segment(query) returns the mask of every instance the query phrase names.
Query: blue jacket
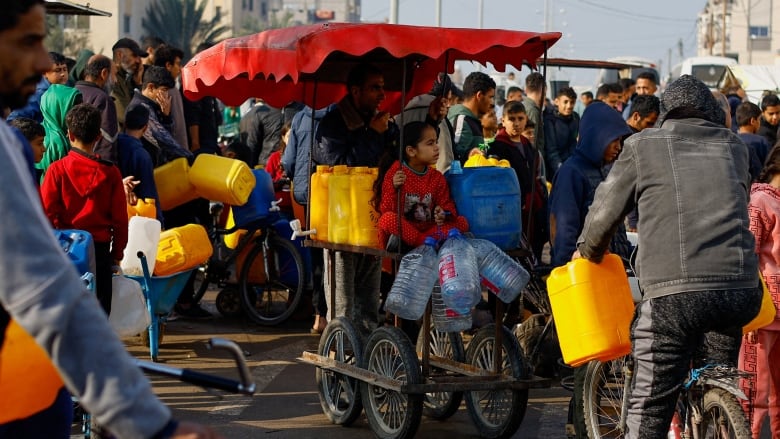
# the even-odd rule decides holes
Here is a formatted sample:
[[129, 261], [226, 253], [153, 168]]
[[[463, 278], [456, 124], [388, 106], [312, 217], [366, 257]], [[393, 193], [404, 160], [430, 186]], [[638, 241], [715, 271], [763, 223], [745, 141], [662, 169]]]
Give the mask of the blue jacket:
[[[296, 114], [291, 121], [289, 138], [281, 159], [282, 165], [288, 175], [293, 177], [293, 195], [297, 203], [304, 205], [308, 204], [308, 189], [311, 172], [310, 165], [310, 159], [311, 143], [313, 139], [312, 122], [312, 109], [307, 106]], [[334, 103], [327, 107], [314, 111], [314, 132], [316, 132], [320, 122], [326, 114], [336, 107]]]
[[[576, 249], [576, 244], [585, 222], [586, 215], [593, 200], [596, 188], [605, 179], [608, 172], [603, 161], [603, 155], [609, 143], [616, 139], [630, 135], [632, 132], [619, 113], [602, 102], [593, 102], [580, 120], [580, 137], [574, 153], [559, 169], [554, 180], [550, 197], [550, 230], [552, 249], [552, 265], [557, 267], [567, 263]], [[625, 235], [625, 229], [621, 226], [622, 233], [616, 233], [612, 243], [612, 251], [624, 257], [629, 257], [631, 247]]]
[[117, 137], [118, 167], [123, 178], [132, 175], [140, 182], [135, 189], [135, 193], [138, 198], [154, 198], [157, 214], [157, 219], [163, 224], [162, 208], [160, 210], [160, 202], [154, 179], [154, 168], [152, 160], [149, 154], [143, 146], [141, 140], [121, 132]]
[[35, 93], [29, 98], [26, 106], [15, 110], [10, 113], [7, 120], [10, 121], [20, 117], [24, 117], [35, 120], [39, 123], [43, 123], [43, 116], [40, 109], [41, 97], [47, 90], [51, 84], [44, 76], [38, 84], [37, 84]]

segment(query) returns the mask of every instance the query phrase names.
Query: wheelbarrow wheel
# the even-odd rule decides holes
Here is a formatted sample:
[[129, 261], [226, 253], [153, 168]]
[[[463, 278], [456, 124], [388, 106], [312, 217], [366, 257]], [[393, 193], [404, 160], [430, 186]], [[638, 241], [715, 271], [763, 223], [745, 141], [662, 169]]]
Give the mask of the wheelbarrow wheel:
[[[323, 412], [333, 424], [347, 426], [353, 423], [363, 410], [357, 380], [332, 370], [317, 368], [315, 374], [319, 398]], [[359, 334], [349, 320], [342, 317], [337, 317], [329, 322], [321, 336], [318, 349], [318, 355], [349, 365], [357, 366], [361, 364], [363, 356], [363, 344]]]
[[[422, 415], [423, 395], [399, 392], [361, 381], [360, 390], [367, 419], [375, 435], [382, 439], [393, 439], [413, 437], [418, 429]], [[410, 340], [400, 328], [392, 327], [380, 327], [372, 332], [368, 339], [364, 353], [363, 368], [370, 372], [392, 380], [396, 380], [408, 384], [422, 384], [422, 378], [418, 361]]]
[[[458, 362], [463, 362], [465, 358], [464, 348], [462, 338], [460, 333], [454, 332], [449, 333], [440, 331], [431, 326], [429, 338], [430, 354], [440, 357]], [[463, 397], [463, 392], [437, 392], [425, 394], [423, 410], [424, 415], [433, 419], [440, 420], [446, 420], [457, 412]], [[422, 354], [423, 342], [423, 331], [420, 331], [416, 345], [416, 349], [419, 359]], [[431, 368], [432, 374], [442, 374], [446, 371], [436, 368]]]
[[242, 313], [240, 293], [236, 287], [227, 287], [220, 291], [216, 297], [215, 304], [218, 311], [222, 316], [230, 318], [237, 317]]
[[[465, 391], [467, 409], [481, 437], [486, 438], [506, 438], [512, 436], [520, 426], [526, 411], [528, 399], [528, 389], [516, 390], [507, 388], [483, 391]], [[466, 348], [466, 363], [490, 373], [494, 371], [495, 324], [491, 324], [479, 329]], [[520, 379], [527, 378], [528, 374], [522, 352], [516, 339], [512, 333], [502, 325], [502, 363], [500, 369], [504, 375]]]
[[[283, 322], [294, 313], [303, 295], [304, 281], [304, 268], [302, 258], [293, 243], [276, 235], [272, 235], [268, 238], [268, 251], [264, 252], [264, 246], [261, 242], [254, 246], [244, 262], [239, 280], [242, 304], [247, 315], [255, 322], [262, 325], [273, 326]], [[257, 273], [266, 266], [263, 262], [267, 262], [267, 273]]]

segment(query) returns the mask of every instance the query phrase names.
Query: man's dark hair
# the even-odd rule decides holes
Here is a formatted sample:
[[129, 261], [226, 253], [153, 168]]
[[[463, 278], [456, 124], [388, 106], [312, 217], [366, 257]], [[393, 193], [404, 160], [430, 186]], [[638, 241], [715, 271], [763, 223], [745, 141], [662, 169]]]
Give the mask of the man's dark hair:
[[55, 52], [51, 51], [50, 53], [49, 51], [49, 56], [53, 64], [56, 66], [56, 65], [67, 64], [67, 60], [65, 56], [57, 52]]
[[623, 87], [618, 83], [605, 83], [598, 87], [596, 97], [598, 99], [608, 96], [609, 93], [613, 93], [622, 94], [623, 92]]
[[169, 71], [163, 67], [154, 65], [144, 68], [142, 86], [145, 90], [148, 84], [152, 84], [158, 87], [165, 87], [172, 88], [175, 86], [175, 82]]
[[621, 78], [618, 82], [624, 90], [626, 90], [635, 85], [635, 81], [633, 79], [629, 78]]
[[511, 86], [507, 88], [506, 92], [506, 96], [508, 96], [513, 93], [520, 92], [522, 92], [522, 89], [519, 87], [515, 86]]
[[645, 118], [653, 113], [660, 114], [660, 99], [653, 95], [637, 95], [632, 98], [631, 114], [638, 113], [641, 118]]
[[736, 122], [738, 127], [749, 125], [752, 118], [760, 118], [762, 112], [760, 108], [755, 104], [750, 102], [742, 102], [736, 109]]
[[354, 86], [360, 87], [365, 84], [369, 77], [373, 76], [382, 75], [382, 72], [376, 67], [370, 64], [365, 63], [361, 63], [352, 68], [347, 75], [346, 85], [348, 89]]
[[3, 3], [3, 12], [0, 16], [0, 32], [13, 28], [18, 24], [20, 16], [26, 14], [33, 6], [40, 5], [44, 5], [44, 0], [11, 0]]
[[558, 91], [555, 98], [563, 96], [567, 97], [573, 101], [577, 99], [577, 95], [573, 88], [569, 87], [563, 87], [558, 90]]
[[90, 143], [95, 141], [100, 134], [100, 130], [102, 121], [102, 117], [100, 111], [95, 107], [89, 104], [77, 104], [69, 110], [66, 116], [66, 125], [70, 133], [78, 140], [85, 143]]
[[105, 68], [111, 71], [112, 61], [110, 58], [100, 55], [102, 56], [96, 56], [86, 64], [84, 71], [84, 78], [90, 78], [95, 79], [99, 77], [101, 73]]
[[183, 60], [184, 54], [182, 50], [172, 46], [164, 44], [157, 47], [155, 51], [154, 60], [154, 66], [166, 67], [166, 63], [170, 63], [172, 66], [175, 62], [176, 58]]
[[528, 129], [532, 129], [536, 127], [536, 125], [533, 121], [529, 120], [527, 120], [525, 128]]
[[525, 78], [526, 88], [527, 92], [542, 92], [544, 88], [544, 77], [541, 73], [537, 72], [532, 72]]
[[521, 101], [511, 100], [513, 101], [507, 101], [504, 105], [503, 114], [518, 113], [524, 113], [527, 111]]
[[653, 72], [647, 71], [643, 71], [637, 76], [637, 80], [640, 79], [645, 79], [649, 80], [653, 82], [653, 84], [657, 85], [657, 80], [656, 76]]
[[148, 124], [149, 118], [149, 111], [146, 106], [142, 105], [137, 105], [127, 110], [125, 117], [125, 130], [137, 130], [141, 129]]
[[156, 57], [156, 52], [157, 48], [165, 43], [165, 41], [158, 37], [149, 35], [144, 37], [140, 41], [140, 45], [141, 49], [145, 51], [149, 48], [154, 49]]
[[590, 91], [586, 91], [582, 93], [581, 92], [581, 96], [585, 96], [592, 100], [594, 97], [592, 92]]
[[42, 124], [32, 119], [22, 117], [18, 117], [9, 122], [9, 125], [19, 130], [28, 141], [32, 141], [38, 137], [45, 137], [45, 129]]
[[763, 97], [761, 101], [761, 108], [762, 112], [766, 110], [767, 107], [774, 106], [780, 106], [780, 99], [775, 93], [770, 93]]
[[475, 71], [469, 74], [466, 78], [463, 85], [463, 91], [465, 99], [468, 99], [474, 96], [479, 92], [486, 93], [490, 90], [496, 88], [496, 83], [490, 76], [482, 72]]

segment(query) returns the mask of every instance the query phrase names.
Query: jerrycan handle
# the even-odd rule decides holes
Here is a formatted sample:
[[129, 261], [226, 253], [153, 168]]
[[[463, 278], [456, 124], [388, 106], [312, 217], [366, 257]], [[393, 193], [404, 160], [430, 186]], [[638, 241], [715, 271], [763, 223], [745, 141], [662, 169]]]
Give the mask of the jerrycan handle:
[[293, 231], [292, 235], [290, 239], [294, 240], [299, 237], [303, 237], [318, 233], [317, 232], [316, 228], [304, 231], [302, 230], [302, 226], [300, 220], [294, 219], [289, 222], [290, 226]]

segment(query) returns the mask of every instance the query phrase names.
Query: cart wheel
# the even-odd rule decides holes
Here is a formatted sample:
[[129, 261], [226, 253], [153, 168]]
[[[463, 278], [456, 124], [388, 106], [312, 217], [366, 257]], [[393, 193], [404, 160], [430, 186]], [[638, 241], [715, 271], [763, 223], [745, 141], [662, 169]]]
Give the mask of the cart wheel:
[[215, 303], [218, 312], [225, 317], [238, 317], [242, 311], [239, 292], [237, 288], [233, 287], [227, 287], [219, 292], [216, 298]]
[[[488, 438], [504, 438], [509, 437], [517, 431], [524, 417], [527, 405], [528, 395], [528, 390], [497, 389], [485, 391], [469, 391], [465, 393], [468, 411], [481, 437]], [[495, 324], [491, 324], [479, 329], [466, 348], [466, 363], [492, 373], [494, 364]], [[504, 375], [509, 375], [517, 379], [527, 378], [527, 371], [522, 353], [516, 339], [511, 332], [502, 325], [503, 332], [502, 339], [502, 370]]]
[[[357, 419], [363, 409], [357, 383], [355, 379], [331, 370], [317, 368], [315, 374], [320, 402], [323, 412], [333, 424], [348, 426]], [[360, 366], [363, 354], [361, 338], [350, 322], [341, 316], [330, 321], [321, 336], [318, 349], [318, 355], [354, 366]]]
[[[430, 332], [429, 340], [430, 354], [458, 362], [463, 362], [465, 358], [463, 343], [462, 338], [460, 333], [454, 332], [448, 333], [439, 331], [432, 326]], [[423, 414], [433, 419], [440, 420], [446, 420], [458, 411], [463, 396], [463, 392], [437, 392], [425, 394], [423, 410]], [[420, 331], [416, 345], [416, 350], [419, 358], [422, 354], [423, 331]], [[432, 374], [442, 374], [446, 371], [436, 368], [431, 369]]]
[[[408, 394], [385, 389], [361, 380], [360, 389], [367, 418], [374, 434], [380, 439], [391, 439], [413, 437], [419, 426], [422, 414], [423, 394]], [[412, 384], [423, 383], [417, 357], [407, 336], [400, 328], [390, 327], [380, 327], [372, 332], [367, 341], [362, 367], [368, 371], [384, 377]]]
[[[252, 248], [241, 269], [239, 280], [242, 304], [248, 316], [255, 322], [259, 324], [272, 326], [281, 323], [291, 316], [296, 309], [303, 294], [304, 280], [304, 268], [301, 256], [291, 241], [276, 235], [272, 235], [267, 238], [268, 246], [268, 252], [264, 252], [264, 245], [260, 242]], [[267, 272], [262, 276], [250, 272], [264, 266], [265, 261], [268, 265]], [[266, 261], [262, 260], [267, 257]]]

